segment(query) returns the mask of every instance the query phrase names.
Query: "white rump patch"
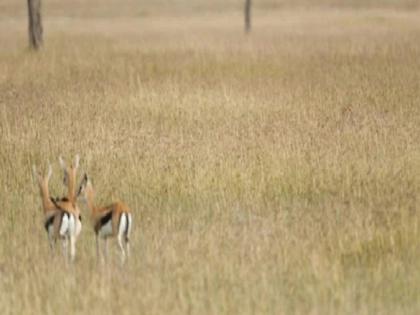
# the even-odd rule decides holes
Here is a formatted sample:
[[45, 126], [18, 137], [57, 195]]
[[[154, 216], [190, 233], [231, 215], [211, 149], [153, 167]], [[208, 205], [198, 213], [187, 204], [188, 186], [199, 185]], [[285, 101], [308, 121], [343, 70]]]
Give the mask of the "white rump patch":
[[128, 215], [125, 213], [124, 212], [121, 216], [119, 225], [118, 234], [119, 237], [124, 235], [127, 228], [128, 223], [129, 225]]
[[76, 231], [76, 225], [74, 215], [66, 213], [63, 216], [60, 227], [59, 233], [61, 237], [73, 235]]

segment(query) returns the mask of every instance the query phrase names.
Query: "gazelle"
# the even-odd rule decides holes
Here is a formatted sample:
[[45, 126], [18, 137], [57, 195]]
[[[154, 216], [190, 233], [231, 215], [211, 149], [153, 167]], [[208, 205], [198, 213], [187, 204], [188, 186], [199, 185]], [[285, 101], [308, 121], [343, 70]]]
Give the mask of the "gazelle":
[[105, 207], [97, 207], [94, 203], [94, 191], [90, 180], [86, 174], [85, 174], [80, 185], [78, 193], [86, 203], [91, 212], [91, 217], [96, 238], [96, 250], [98, 259], [101, 260], [100, 238], [104, 240], [104, 251], [105, 259], [107, 256], [107, 238], [116, 236], [121, 253], [120, 256], [122, 264], [130, 254], [129, 238], [132, 226], [132, 217], [130, 209], [122, 202], [117, 202]]
[[61, 201], [67, 201], [71, 203], [73, 207], [75, 216], [77, 217], [76, 224], [76, 238], [80, 234], [82, 226], [81, 223], [81, 218], [80, 209], [77, 204], [76, 189], [76, 177], [80, 159], [79, 155], [76, 155], [73, 164], [68, 167], [65, 162], [61, 156], [59, 158], [59, 162], [62, 169], [64, 173], [64, 177], [63, 182], [68, 188], [67, 197], [62, 198]]
[[49, 190], [49, 180], [52, 174], [52, 170], [51, 165], [49, 165], [47, 174], [43, 176], [37, 171], [35, 166], [33, 166], [33, 172], [34, 176], [37, 180], [40, 190], [44, 212], [44, 226], [47, 232], [51, 249], [54, 251], [55, 244], [58, 238], [62, 241], [63, 253], [66, 258], [68, 257], [68, 242], [70, 242], [70, 257], [73, 262], [76, 253], [75, 246], [77, 226], [77, 222], [80, 218], [75, 215], [76, 210], [72, 203], [64, 199], [62, 200], [56, 200], [50, 197]]

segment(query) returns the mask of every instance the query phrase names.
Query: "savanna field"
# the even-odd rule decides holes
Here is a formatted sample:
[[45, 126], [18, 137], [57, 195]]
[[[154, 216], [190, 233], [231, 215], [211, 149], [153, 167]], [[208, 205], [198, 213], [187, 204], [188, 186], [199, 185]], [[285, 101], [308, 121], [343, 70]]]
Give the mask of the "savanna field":
[[[305, 1], [254, 1], [253, 30], [248, 36], [243, 33], [242, 1], [98, 1], [43, 0], [44, 48], [36, 54], [28, 49], [26, 1], [1, 0], [0, 15], [0, 310], [4, 314], [420, 314], [420, 11], [420, 1]], [[97, 264], [93, 231], [86, 206], [81, 202], [83, 230], [77, 244], [77, 256], [74, 264], [67, 264], [59, 253], [51, 255], [43, 223], [43, 213], [38, 188], [31, 171], [33, 164], [46, 170], [49, 161], [54, 165], [50, 188], [53, 197], [65, 194], [57, 156], [71, 158], [78, 152], [81, 157], [78, 181], [86, 171], [92, 179], [99, 206], [121, 199], [133, 209], [132, 254], [126, 266], [120, 266], [114, 242], [107, 265]]]

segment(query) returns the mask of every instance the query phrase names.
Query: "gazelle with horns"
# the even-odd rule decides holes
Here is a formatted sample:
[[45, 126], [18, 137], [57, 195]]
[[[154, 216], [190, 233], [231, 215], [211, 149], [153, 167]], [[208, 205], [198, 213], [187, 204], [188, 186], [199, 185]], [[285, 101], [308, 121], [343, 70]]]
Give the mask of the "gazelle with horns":
[[107, 256], [107, 239], [110, 237], [116, 237], [121, 253], [120, 257], [123, 264], [130, 253], [129, 238], [132, 226], [132, 217], [130, 209], [122, 202], [117, 202], [104, 207], [97, 207], [94, 203], [94, 191], [90, 180], [86, 174], [85, 174], [80, 186], [78, 193], [86, 203], [91, 212], [91, 217], [96, 238], [96, 248], [98, 259], [101, 259], [101, 250], [100, 239], [104, 239], [104, 255]]
[[80, 157], [76, 154], [73, 165], [67, 166], [65, 162], [61, 156], [59, 158], [59, 162], [62, 169], [64, 173], [64, 177], [63, 182], [68, 188], [67, 197], [62, 198], [62, 201], [66, 201], [70, 202], [73, 206], [74, 214], [77, 218], [76, 225], [76, 239], [81, 231], [81, 218], [80, 209], [77, 204], [76, 187], [76, 182], [77, 172], [79, 165]]
[[75, 245], [77, 233], [81, 228], [81, 223], [78, 227], [78, 221], [80, 224], [80, 217], [76, 215], [77, 211], [72, 203], [65, 198], [60, 200], [51, 198], [49, 192], [49, 181], [52, 174], [52, 168], [49, 164], [47, 173], [44, 177], [33, 165], [33, 172], [34, 176], [37, 180], [40, 190], [44, 212], [44, 226], [47, 232], [51, 249], [54, 251], [55, 244], [58, 238], [62, 241], [63, 248], [63, 252], [66, 258], [68, 257], [68, 244], [70, 241], [70, 258], [73, 262], [76, 252]]

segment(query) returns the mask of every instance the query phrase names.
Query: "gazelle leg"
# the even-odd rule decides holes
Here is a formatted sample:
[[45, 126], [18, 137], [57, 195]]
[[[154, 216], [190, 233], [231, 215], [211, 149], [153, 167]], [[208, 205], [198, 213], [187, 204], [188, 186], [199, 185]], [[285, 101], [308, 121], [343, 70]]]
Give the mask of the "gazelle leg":
[[106, 247], [105, 241], [102, 241], [103, 245], [102, 247], [101, 244], [101, 238], [97, 233], [95, 238], [96, 240], [96, 247], [97, 259], [98, 263], [103, 264], [105, 263], [105, 252], [106, 250], [105, 245]]
[[97, 259], [100, 263], [102, 261], [100, 245], [100, 240], [98, 234], [95, 235], [96, 247], [96, 253]]
[[51, 253], [51, 255], [54, 256], [55, 252], [55, 239], [49, 232], [48, 237]]
[[108, 259], [108, 240], [105, 236], [104, 241], [104, 256], [106, 262]]
[[75, 258], [76, 252], [76, 246], [75, 241], [76, 243], [75, 237], [76, 236], [72, 235], [70, 237], [70, 258], [71, 262], [73, 262]]
[[63, 256], [66, 262], [67, 262], [68, 258], [68, 238], [69, 237], [65, 236], [64, 237], [62, 240]]
[[130, 256], [130, 244], [129, 239], [127, 236], [125, 239], [126, 253], [128, 259]]
[[124, 263], [126, 258], [126, 255], [123, 244], [122, 235], [118, 235], [118, 243], [121, 253], [121, 263]]

